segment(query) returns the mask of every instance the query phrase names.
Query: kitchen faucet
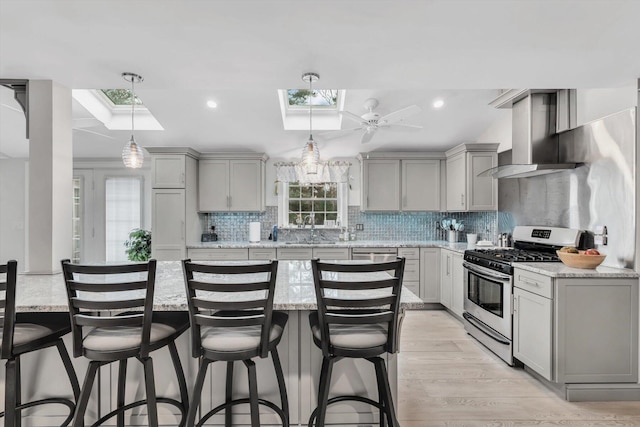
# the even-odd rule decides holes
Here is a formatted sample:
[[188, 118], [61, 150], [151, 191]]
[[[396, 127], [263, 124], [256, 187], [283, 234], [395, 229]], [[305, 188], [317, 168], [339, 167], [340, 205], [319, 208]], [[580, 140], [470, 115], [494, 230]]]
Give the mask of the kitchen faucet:
[[318, 233], [317, 235], [317, 230], [315, 227], [315, 215], [312, 211], [312, 213], [304, 217], [303, 221], [303, 225], [307, 223], [307, 219], [309, 219], [310, 224], [311, 228], [311, 232], [310, 241], [314, 241], [319, 237], [320, 237]]

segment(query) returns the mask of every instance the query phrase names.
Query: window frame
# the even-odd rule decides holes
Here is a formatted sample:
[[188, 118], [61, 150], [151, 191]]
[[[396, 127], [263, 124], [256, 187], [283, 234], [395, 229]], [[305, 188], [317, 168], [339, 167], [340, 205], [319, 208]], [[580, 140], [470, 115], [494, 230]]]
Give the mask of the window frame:
[[[336, 227], [328, 227], [324, 225], [317, 225], [316, 228], [323, 229], [332, 229], [344, 227], [348, 227], [348, 183], [335, 182], [337, 189], [337, 212]], [[290, 182], [278, 182], [278, 226], [281, 228], [298, 228], [297, 225], [289, 223], [289, 186]], [[311, 185], [322, 183], [309, 183]], [[302, 226], [308, 226], [308, 223]]]

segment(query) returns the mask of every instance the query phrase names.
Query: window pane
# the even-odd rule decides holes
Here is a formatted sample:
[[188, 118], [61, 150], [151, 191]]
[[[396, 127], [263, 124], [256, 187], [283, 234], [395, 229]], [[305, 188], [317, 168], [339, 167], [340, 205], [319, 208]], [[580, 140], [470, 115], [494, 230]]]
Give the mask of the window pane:
[[312, 193], [311, 186], [303, 186], [305, 187], [301, 187], [300, 191], [302, 199], [303, 198], [310, 198], [312, 197]]
[[300, 187], [295, 185], [290, 185], [289, 190], [289, 197], [292, 198], [299, 198], [300, 196]]
[[289, 211], [292, 212], [299, 212], [300, 210], [300, 201], [298, 200], [290, 200], [289, 203]]
[[326, 215], [326, 219], [329, 220], [337, 220], [337, 213], [327, 213]]
[[312, 210], [312, 202], [310, 201], [301, 201], [301, 211], [304, 212], [311, 212]]
[[325, 219], [325, 215], [316, 213], [314, 219], [315, 219], [314, 223], [316, 224], [314, 225], [324, 225]]
[[129, 233], [133, 230], [141, 227], [141, 181], [140, 177], [112, 177], [106, 179], [105, 186], [105, 198], [106, 210], [105, 221], [106, 231], [105, 235], [106, 247], [106, 261], [127, 261], [126, 249], [124, 243], [128, 238]]
[[323, 200], [317, 200], [313, 202], [314, 207], [314, 211], [319, 212], [324, 212], [325, 208], [325, 201]]
[[330, 201], [326, 201], [326, 211], [329, 212], [337, 212], [337, 201], [331, 200]]
[[328, 190], [327, 193], [327, 198], [337, 198], [337, 186], [334, 184], [332, 184]]

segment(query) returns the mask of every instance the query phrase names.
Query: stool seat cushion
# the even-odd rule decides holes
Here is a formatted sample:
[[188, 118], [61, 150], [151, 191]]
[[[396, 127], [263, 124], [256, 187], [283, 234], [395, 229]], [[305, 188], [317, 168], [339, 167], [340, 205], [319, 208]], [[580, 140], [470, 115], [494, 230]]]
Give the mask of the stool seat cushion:
[[[230, 327], [215, 327], [207, 326], [201, 328], [202, 346], [205, 350], [224, 352], [238, 352], [256, 349], [260, 346], [261, 336], [261, 325], [254, 326]], [[284, 329], [282, 325], [273, 322], [269, 335], [269, 343], [277, 342], [281, 337]]]
[[[50, 328], [43, 325], [28, 323], [16, 323], [14, 329], [14, 334], [13, 343], [15, 347], [20, 346], [54, 334], [55, 331]], [[2, 328], [0, 328], [0, 346], [2, 343]]]
[[[335, 347], [346, 349], [363, 349], [381, 346], [386, 344], [388, 339], [388, 324], [335, 324], [329, 325], [330, 337], [330, 344]], [[319, 342], [321, 341], [321, 331], [319, 326], [315, 321], [312, 325], [312, 332], [315, 339]]]
[[[83, 343], [84, 348], [95, 351], [103, 351], [108, 352], [117, 351], [132, 350], [140, 347], [141, 343], [141, 335], [142, 327], [120, 326], [122, 327], [101, 327], [92, 329], [84, 338]], [[177, 332], [175, 328], [169, 325], [161, 323], [152, 323], [150, 335], [150, 346], [159, 341], [166, 339]]]

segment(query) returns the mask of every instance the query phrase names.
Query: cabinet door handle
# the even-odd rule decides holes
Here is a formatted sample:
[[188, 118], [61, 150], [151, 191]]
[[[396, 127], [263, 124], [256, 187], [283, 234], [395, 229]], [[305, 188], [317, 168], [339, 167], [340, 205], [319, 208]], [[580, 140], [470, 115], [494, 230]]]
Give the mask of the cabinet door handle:
[[229, 196], [229, 207], [232, 207], [232, 196]]
[[185, 220], [181, 221], [181, 239], [184, 240], [185, 238]]
[[185, 172], [181, 173], [181, 183], [184, 184], [185, 184], [185, 173], [183, 173]]
[[447, 277], [450, 273], [450, 255], [447, 255]]
[[525, 284], [537, 287], [540, 287], [540, 284], [536, 282], [531, 281], [521, 278], [520, 277], [520, 281]]
[[406, 207], [407, 205], [407, 196], [404, 196], [403, 199], [403, 207]]
[[464, 194], [461, 194], [461, 206], [464, 206]]
[[226, 206], [229, 207], [230, 207], [229, 196], [226, 196]]

